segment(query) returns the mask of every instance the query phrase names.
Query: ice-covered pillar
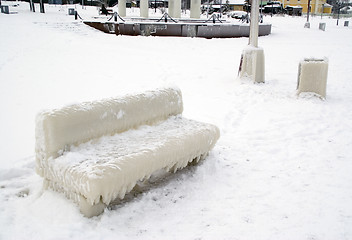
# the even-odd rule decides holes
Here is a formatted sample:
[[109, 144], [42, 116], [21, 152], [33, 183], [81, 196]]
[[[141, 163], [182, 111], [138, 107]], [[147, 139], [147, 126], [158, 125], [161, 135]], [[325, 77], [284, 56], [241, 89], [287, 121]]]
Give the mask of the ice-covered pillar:
[[258, 47], [258, 40], [259, 22], [259, 1], [257, 0], [252, 0], [251, 10], [251, 14], [250, 19], [251, 17], [250, 26], [249, 45], [253, 46], [254, 47]]
[[201, 0], [191, 0], [190, 13], [190, 17], [193, 18], [199, 19], [200, 18], [201, 8], [200, 10], [201, 6]]
[[181, 18], [181, 0], [175, 0], [174, 5], [174, 16], [172, 17], [177, 18]]
[[169, 0], [168, 13], [172, 18], [180, 18], [181, 16], [181, 0]]
[[126, 17], [126, 0], [118, 0], [118, 13], [120, 16], [121, 17]]
[[264, 53], [263, 49], [258, 47], [259, 20], [259, 0], [252, 0], [251, 9], [251, 18], [249, 39], [249, 43], [247, 47], [243, 50], [239, 70], [239, 74], [238, 74], [240, 78], [251, 78], [254, 82], [259, 83], [265, 83], [265, 64]]
[[168, 13], [172, 18], [173, 16], [174, 8], [174, 4], [175, 0], [169, 0], [168, 3]]
[[149, 17], [148, 0], [140, 0], [140, 17], [147, 18]]
[[326, 95], [326, 90], [328, 70], [328, 58], [318, 59], [313, 58], [305, 59], [299, 63], [298, 79], [297, 88], [297, 93], [298, 95], [303, 92], [312, 92], [316, 94], [325, 99]]

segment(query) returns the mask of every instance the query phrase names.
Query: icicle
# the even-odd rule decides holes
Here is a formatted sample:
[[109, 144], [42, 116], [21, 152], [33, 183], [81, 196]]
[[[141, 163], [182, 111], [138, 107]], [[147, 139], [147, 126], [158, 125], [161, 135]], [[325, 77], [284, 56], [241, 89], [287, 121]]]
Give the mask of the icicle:
[[127, 192], [129, 192], [133, 189], [136, 184], [136, 182], [134, 182], [130, 184], [129, 185], [127, 189]]
[[123, 199], [126, 193], [126, 187], [125, 186], [120, 190], [118, 195], [120, 199]]

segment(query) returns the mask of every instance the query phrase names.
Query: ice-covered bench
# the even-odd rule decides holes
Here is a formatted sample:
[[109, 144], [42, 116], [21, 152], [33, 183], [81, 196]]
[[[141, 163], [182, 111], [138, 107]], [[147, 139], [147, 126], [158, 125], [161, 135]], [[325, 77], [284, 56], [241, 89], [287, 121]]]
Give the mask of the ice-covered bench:
[[110, 99], [73, 105], [60, 109], [42, 112], [37, 115], [36, 122], [36, 170], [44, 179], [44, 186], [63, 193], [78, 204], [81, 211], [85, 216], [90, 217], [100, 214], [108, 204], [118, 197], [122, 199], [127, 192], [131, 191], [138, 181], [148, 178], [155, 172], [162, 169], [169, 171], [175, 171], [184, 167], [191, 161], [198, 161], [206, 156], [208, 152], [212, 149], [219, 137], [219, 130], [216, 126], [187, 119], [182, 117], [183, 106], [181, 93], [179, 89], [170, 87], [114, 99]]

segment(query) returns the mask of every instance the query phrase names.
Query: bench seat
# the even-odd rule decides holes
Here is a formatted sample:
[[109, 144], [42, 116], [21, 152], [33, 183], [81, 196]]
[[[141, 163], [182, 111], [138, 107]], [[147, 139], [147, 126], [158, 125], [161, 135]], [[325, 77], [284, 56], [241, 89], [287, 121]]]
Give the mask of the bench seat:
[[188, 163], [207, 154], [209, 150], [213, 147], [219, 135], [217, 128], [212, 125], [186, 119], [179, 116], [174, 116], [156, 125], [152, 126], [144, 125], [135, 130], [131, 130], [112, 136], [107, 136], [84, 143], [76, 147], [71, 147], [69, 151], [63, 153], [60, 157], [53, 159], [49, 159], [46, 173], [44, 177], [54, 182], [59, 183], [75, 192], [80, 193], [85, 197], [90, 204], [96, 204], [100, 201], [107, 205], [117, 197], [121, 198], [136, 185], [137, 181], [149, 178], [152, 173], [160, 169], [175, 172], [177, 169], [185, 167]]

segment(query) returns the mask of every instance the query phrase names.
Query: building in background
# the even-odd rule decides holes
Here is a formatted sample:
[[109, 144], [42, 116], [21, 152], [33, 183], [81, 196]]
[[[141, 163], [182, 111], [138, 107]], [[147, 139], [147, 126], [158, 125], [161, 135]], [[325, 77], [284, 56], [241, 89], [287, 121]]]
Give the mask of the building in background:
[[[332, 7], [330, 4], [326, 3], [326, 0], [311, 0], [310, 3], [310, 12], [314, 14], [329, 13], [333, 12], [332, 11]], [[282, 0], [283, 7], [286, 9], [288, 7], [302, 7], [302, 11], [303, 13], [307, 13], [308, 7], [308, 0]]]
[[236, 11], [244, 11], [245, 9], [245, 0], [227, 0], [227, 3], [229, 7], [229, 10]]

